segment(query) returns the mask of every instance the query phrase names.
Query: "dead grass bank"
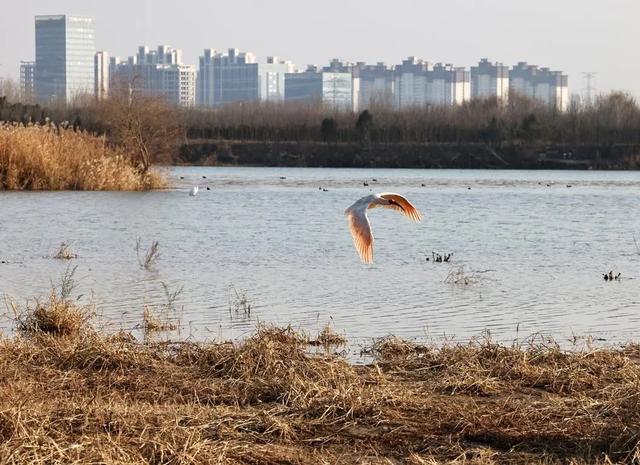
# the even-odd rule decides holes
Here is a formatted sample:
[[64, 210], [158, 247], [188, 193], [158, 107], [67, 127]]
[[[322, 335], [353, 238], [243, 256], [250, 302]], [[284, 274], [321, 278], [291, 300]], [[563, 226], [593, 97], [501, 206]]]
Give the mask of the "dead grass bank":
[[123, 190], [134, 191], [165, 187], [165, 180], [157, 173], [151, 171], [143, 173], [125, 153], [108, 146], [102, 138], [68, 128], [51, 125], [36, 125], [0, 124], [0, 190]]
[[372, 348], [376, 363], [356, 367], [335, 354], [310, 352], [307, 338], [288, 328], [259, 328], [253, 336], [238, 344], [140, 343], [129, 334], [99, 335], [86, 322], [86, 311], [56, 297], [21, 316], [17, 336], [0, 341], [0, 463], [219, 464], [424, 464], [638, 463], [640, 423], [640, 371], [637, 348], [567, 353], [552, 345], [502, 346], [486, 340], [441, 348], [424, 347], [391, 338], [377, 342]]

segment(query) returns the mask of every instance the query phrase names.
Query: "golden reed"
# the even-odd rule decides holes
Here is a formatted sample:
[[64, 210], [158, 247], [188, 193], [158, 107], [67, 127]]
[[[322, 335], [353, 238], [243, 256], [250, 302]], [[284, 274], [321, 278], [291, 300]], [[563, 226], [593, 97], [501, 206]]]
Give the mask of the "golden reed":
[[83, 131], [76, 131], [64, 125], [57, 126], [52, 124], [36, 125], [8, 124], [0, 124], [0, 190], [93, 190], [138, 191], [165, 187], [166, 181], [159, 173], [150, 171], [146, 173], [136, 167], [131, 157], [122, 151], [107, 144], [104, 137], [99, 137]]

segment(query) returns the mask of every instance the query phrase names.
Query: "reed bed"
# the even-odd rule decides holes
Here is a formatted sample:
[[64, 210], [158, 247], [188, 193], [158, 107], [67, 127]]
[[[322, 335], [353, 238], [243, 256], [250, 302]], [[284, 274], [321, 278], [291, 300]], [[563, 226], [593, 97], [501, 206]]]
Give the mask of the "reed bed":
[[7, 124], [0, 124], [0, 190], [115, 190], [136, 191], [165, 187], [165, 180], [159, 173], [152, 171], [144, 172], [140, 170], [126, 153], [108, 145], [104, 138], [98, 137], [83, 131], [77, 131], [63, 125], [59, 126], [50, 124], [38, 125]]
[[85, 309], [55, 296], [23, 314], [15, 336], [0, 341], [0, 463], [214, 464], [544, 464], [637, 463], [640, 456], [640, 370], [637, 345], [622, 349], [566, 351], [544, 341], [502, 346], [483, 338], [463, 345], [423, 346], [393, 338], [377, 341], [371, 348], [373, 363], [355, 366], [326, 348], [309, 347], [309, 337], [289, 328], [261, 327], [250, 337], [239, 343], [141, 343], [129, 334], [102, 335], [92, 328]]

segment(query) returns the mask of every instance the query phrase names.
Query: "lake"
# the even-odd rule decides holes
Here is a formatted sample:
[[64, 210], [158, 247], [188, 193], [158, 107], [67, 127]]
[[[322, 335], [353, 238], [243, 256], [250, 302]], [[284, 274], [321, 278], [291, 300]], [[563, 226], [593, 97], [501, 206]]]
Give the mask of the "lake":
[[[172, 293], [182, 289], [175, 301], [181, 323], [180, 337], [197, 339], [240, 338], [254, 330], [259, 321], [292, 326], [315, 333], [328, 324], [357, 344], [387, 334], [420, 339], [454, 338], [464, 340], [488, 330], [499, 342], [540, 332], [564, 341], [573, 336], [591, 335], [615, 343], [639, 338], [640, 322], [640, 173], [579, 171], [404, 170], [180, 167], [168, 170], [172, 189], [143, 193], [101, 192], [0, 192], [0, 210], [0, 272], [0, 293], [20, 303], [47, 294], [69, 265], [76, 266], [74, 296], [85, 302], [93, 298], [107, 330], [137, 330], [145, 305], [157, 310], [166, 302], [165, 287]], [[373, 266], [361, 264], [348, 231], [344, 210], [357, 199], [372, 192], [393, 191], [407, 196], [425, 216], [419, 225], [390, 210], [375, 209], [369, 215], [376, 240]], [[159, 241], [160, 256], [151, 271], [140, 267], [134, 248], [139, 237], [145, 250], [153, 240]], [[79, 257], [69, 262], [50, 258], [64, 241]], [[470, 284], [453, 284], [446, 278], [462, 267]], [[454, 254], [451, 263], [433, 263], [431, 251]], [[608, 283], [601, 275], [612, 270], [623, 279]], [[251, 306], [250, 316], [239, 310], [242, 295]], [[201, 185], [196, 197], [188, 196], [191, 186]]]

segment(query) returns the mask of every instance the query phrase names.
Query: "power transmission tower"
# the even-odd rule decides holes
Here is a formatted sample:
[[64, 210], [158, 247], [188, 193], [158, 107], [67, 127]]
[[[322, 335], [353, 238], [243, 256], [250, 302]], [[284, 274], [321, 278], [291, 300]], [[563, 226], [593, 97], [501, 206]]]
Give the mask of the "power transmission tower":
[[582, 74], [586, 82], [586, 86], [582, 89], [584, 93], [584, 101], [587, 106], [591, 106], [593, 102], [593, 96], [596, 90], [596, 89], [593, 85], [593, 81], [598, 73], [595, 72], [583, 72]]

